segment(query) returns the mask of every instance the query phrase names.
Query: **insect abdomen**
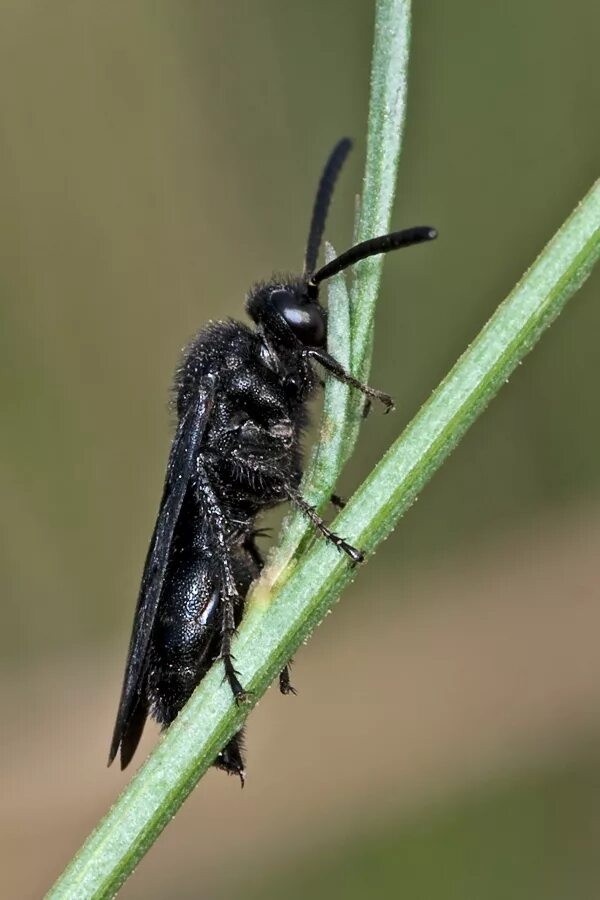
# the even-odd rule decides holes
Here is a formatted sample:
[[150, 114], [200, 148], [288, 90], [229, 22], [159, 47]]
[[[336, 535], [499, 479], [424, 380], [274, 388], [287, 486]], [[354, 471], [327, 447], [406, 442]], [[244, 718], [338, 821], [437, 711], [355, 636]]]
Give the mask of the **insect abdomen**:
[[148, 678], [148, 692], [154, 717], [163, 726], [170, 724], [179, 712], [218, 654], [219, 634], [217, 618], [220, 595], [212, 588], [211, 560], [201, 558], [196, 550], [178, 553], [171, 562], [153, 632], [151, 657]]

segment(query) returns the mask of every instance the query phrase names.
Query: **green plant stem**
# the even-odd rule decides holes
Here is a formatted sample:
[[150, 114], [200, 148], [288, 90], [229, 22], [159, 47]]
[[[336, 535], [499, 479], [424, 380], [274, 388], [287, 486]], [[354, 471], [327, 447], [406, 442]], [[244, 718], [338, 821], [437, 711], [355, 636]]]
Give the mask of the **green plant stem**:
[[[377, 0], [376, 14], [365, 173], [356, 239], [361, 241], [389, 231], [397, 180], [397, 167], [403, 139], [406, 110], [411, 18], [411, 5], [409, 0]], [[355, 265], [351, 294], [352, 306], [352, 373], [363, 382], [367, 382], [369, 375], [375, 310], [383, 265], [383, 256], [374, 256]]]
[[[370, 553], [383, 540], [466, 431], [584, 281], [600, 255], [600, 181], [596, 183], [400, 437], [363, 484], [335, 523], [335, 528]], [[210, 671], [176, 721], [48, 895], [52, 898], [102, 898], [112, 896], [177, 810], [220, 749], [241, 725], [249, 710], [236, 707], [218, 665]], [[318, 542], [304, 555], [281, 588], [273, 595], [261, 581], [252, 597], [236, 643], [236, 664], [256, 703], [291, 656], [326, 614], [356, 571], [329, 543]]]
[[[356, 242], [389, 232], [397, 181], [397, 168], [402, 145], [406, 113], [411, 20], [411, 5], [409, 0], [377, 0], [366, 161], [362, 200], [359, 207], [355, 235]], [[362, 261], [354, 267], [351, 294], [351, 313], [352, 347], [351, 371], [362, 383], [368, 383], [371, 363], [375, 309], [382, 273], [384, 256], [376, 256]], [[354, 393], [349, 399], [345, 429], [344, 463], [352, 455], [362, 422], [364, 398]]]
[[[411, 0], [377, 0], [376, 6], [365, 168], [362, 201], [358, 206], [354, 232], [354, 243], [389, 231], [406, 113], [411, 13]], [[337, 360], [364, 383], [368, 378], [372, 351], [374, 316], [384, 258], [379, 255], [363, 261], [354, 268], [351, 300], [342, 276], [333, 279], [328, 290], [328, 349]], [[302, 494], [318, 511], [326, 504], [356, 444], [363, 417], [364, 399], [331, 378], [326, 383], [320, 438], [307, 466], [302, 484]], [[281, 541], [269, 562], [269, 580], [275, 584], [302, 554], [311, 529], [303, 513], [294, 510], [287, 516]], [[330, 250], [327, 261], [336, 255]]]
[[[345, 459], [345, 443], [349, 402], [349, 388], [335, 379], [326, 379], [319, 440], [312, 454], [302, 482], [301, 491], [303, 496], [311, 506], [320, 509], [326, 504], [333, 492]], [[328, 349], [341, 364], [349, 370], [351, 350], [350, 303], [343, 273], [330, 280], [328, 291]], [[306, 516], [298, 510], [292, 510], [286, 517], [280, 541], [269, 561], [269, 581], [274, 584], [301, 553], [313, 530]], [[329, 243], [326, 247], [326, 261], [335, 258], [336, 253]]]

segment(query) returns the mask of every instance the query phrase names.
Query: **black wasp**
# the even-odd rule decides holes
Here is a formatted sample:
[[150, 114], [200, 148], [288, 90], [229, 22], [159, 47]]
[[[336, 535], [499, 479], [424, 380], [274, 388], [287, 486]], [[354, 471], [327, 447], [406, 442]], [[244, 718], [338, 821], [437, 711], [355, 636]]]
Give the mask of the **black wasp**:
[[[325, 372], [391, 408], [391, 397], [355, 380], [326, 350], [327, 316], [319, 301], [319, 284], [366, 257], [433, 239], [437, 233], [430, 227], [413, 227], [359, 243], [320, 269], [316, 268], [327, 212], [337, 175], [352, 145], [344, 138], [334, 148], [322, 173], [313, 210], [302, 276], [278, 276], [251, 289], [245, 307], [256, 328], [232, 321], [211, 323], [188, 346], [175, 377], [177, 427], [171, 450], [159, 512], [147, 556], [135, 614], [121, 698], [109, 756], [110, 765], [120, 748], [121, 767], [130, 763], [149, 713], [165, 728], [172, 722], [213, 663], [222, 659], [226, 678], [237, 699], [246, 697], [232, 662], [231, 642], [243, 614], [247, 591], [263, 565], [256, 543], [256, 518], [261, 511], [287, 501], [302, 510], [325, 538], [331, 541], [356, 564], [363, 554], [332, 532], [299, 493], [302, 470], [301, 435], [307, 423], [306, 403], [321, 382], [312, 367], [317, 363]], [[229, 773], [245, 777], [240, 732], [217, 757], [214, 764]], [[279, 676], [282, 693], [291, 691], [287, 667]]]

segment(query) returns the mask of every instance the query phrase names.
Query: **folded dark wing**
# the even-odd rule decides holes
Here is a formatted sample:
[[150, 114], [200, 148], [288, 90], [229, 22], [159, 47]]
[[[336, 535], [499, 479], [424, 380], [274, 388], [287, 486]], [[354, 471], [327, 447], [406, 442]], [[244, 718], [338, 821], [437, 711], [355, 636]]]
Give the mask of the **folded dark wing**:
[[143, 724], [135, 714], [140, 698], [140, 689], [144, 678], [148, 649], [164, 580], [174, 534], [186, 491], [193, 472], [197, 454], [211, 413], [215, 390], [215, 376], [207, 376], [179, 423], [170, 452], [163, 492], [156, 523], [146, 559], [134, 620], [119, 707], [109, 755], [110, 766], [131, 725], [139, 738]]

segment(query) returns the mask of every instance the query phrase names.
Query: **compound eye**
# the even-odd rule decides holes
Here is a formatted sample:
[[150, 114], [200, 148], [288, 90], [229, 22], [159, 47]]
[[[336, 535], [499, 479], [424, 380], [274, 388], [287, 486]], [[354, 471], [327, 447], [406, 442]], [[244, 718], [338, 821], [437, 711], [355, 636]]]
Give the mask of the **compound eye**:
[[325, 343], [326, 331], [325, 317], [323, 309], [316, 303], [308, 302], [299, 302], [297, 297], [289, 291], [284, 289], [276, 289], [271, 293], [270, 298], [272, 305], [282, 316], [296, 337], [304, 344], [308, 346], [322, 347]]

